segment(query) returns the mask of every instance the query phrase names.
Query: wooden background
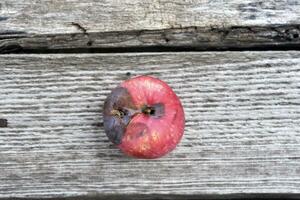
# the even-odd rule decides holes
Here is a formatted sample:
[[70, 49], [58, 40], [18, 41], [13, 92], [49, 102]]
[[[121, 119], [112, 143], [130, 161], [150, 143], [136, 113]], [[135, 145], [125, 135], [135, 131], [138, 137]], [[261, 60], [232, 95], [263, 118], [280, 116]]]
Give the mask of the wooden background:
[[[121, 1], [89, 0], [84, 2], [77, 0], [68, 1], [1, 0], [0, 8], [0, 199], [26, 198], [115, 199], [127, 199], [246, 198], [300, 198], [300, 73], [300, 24], [300, 2], [296, 0], [261, 1], [257, 0], [231, 0], [227, 1], [207, 0], [172, 1], [162, 0], [148, 1], [129, 0]], [[184, 138], [175, 151], [163, 158], [155, 160], [139, 160], [126, 157], [116, 148], [109, 143], [104, 133], [101, 113], [104, 100], [109, 91], [125, 79], [142, 74], [153, 75], [167, 82], [176, 92], [182, 101], [186, 115], [186, 126]]]

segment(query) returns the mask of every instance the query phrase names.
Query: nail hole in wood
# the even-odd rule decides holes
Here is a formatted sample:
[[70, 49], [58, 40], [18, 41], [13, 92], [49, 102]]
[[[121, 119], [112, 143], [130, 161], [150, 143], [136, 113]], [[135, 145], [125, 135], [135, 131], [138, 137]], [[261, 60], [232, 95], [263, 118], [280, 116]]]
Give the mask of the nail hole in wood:
[[8, 125], [7, 119], [0, 119], [0, 127], [3, 128], [7, 127]]
[[92, 46], [93, 42], [92, 41], [88, 41], [87, 44], [87, 46]]
[[298, 38], [299, 36], [299, 34], [298, 33], [294, 33], [293, 36], [293, 38]]

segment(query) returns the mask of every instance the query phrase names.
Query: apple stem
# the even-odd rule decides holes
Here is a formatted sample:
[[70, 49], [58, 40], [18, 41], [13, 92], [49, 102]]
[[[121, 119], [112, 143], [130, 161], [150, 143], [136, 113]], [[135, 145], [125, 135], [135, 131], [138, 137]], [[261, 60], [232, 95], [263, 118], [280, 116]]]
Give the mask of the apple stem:
[[142, 113], [155, 117], [162, 117], [164, 115], [165, 109], [163, 104], [159, 103], [155, 104], [154, 104], [150, 106], [145, 105], [142, 109]]
[[156, 111], [154, 110], [156, 110], [155, 107], [146, 106], [146, 104], [141, 110], [142, 113], [149, 115], [154, 115]]
[[146, 107], [146, 105], [143, 109], [142, 107], [142, 111], [141, 109], [142, 113], [150, 115], [150, 114], [154, 112], [154, 110], [150, 107]]

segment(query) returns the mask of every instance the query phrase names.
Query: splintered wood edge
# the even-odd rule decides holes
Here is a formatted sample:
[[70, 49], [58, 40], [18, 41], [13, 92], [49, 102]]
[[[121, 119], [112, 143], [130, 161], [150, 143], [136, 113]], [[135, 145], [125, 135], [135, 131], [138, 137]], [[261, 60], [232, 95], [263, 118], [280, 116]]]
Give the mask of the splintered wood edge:
[[298, 49], [300, 44], [300, 26], [296, 25], [278, 25], [276, 26], [255, 26], [239, 27], [217, 28], [206, 28], [194, 27], [176, 28], [156, 30], [148, 30], [108, 32], [103, 32], [64, 34], [43, 34], [13, 33], [0, 34], [0, 53], [69, 53], [120, 52], [149, 51], [165, 51], [188, 50], [211, 50], [260, 49]]

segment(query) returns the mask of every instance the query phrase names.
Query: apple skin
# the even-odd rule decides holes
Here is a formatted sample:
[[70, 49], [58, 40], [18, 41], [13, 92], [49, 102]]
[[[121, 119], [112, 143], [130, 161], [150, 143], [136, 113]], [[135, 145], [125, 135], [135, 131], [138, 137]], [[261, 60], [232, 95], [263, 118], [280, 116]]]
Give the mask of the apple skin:
[[125, 81], [119, 86], [113, 90], [106, 100], [104, 106], [104, 125], [105, 131], [109, 139], [114, 143], [126, 154], [133, 157], [140, 158], [152, 159], [161, 157], [173, 150], [180, 141], [183, 135], [185, 123], [184, 110], [178, 97], [166, 83], [156, 78], [149, 76], [138, 76]]

